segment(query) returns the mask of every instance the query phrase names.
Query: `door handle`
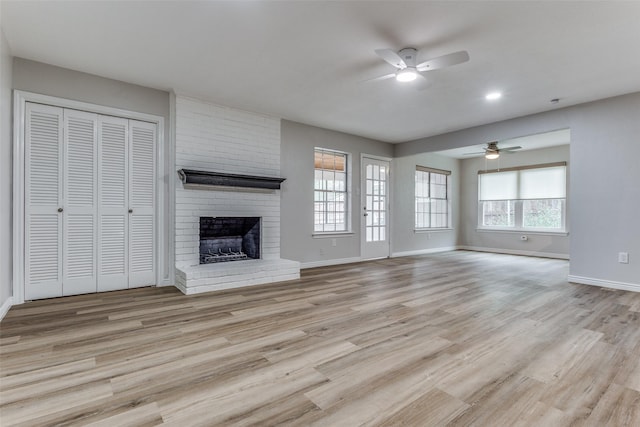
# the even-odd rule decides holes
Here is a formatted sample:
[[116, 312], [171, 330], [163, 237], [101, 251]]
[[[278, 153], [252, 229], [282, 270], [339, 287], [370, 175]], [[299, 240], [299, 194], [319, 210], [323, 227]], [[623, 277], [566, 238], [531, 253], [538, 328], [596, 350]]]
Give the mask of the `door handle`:
[[366, 216], [364, 217], [368, 216], [368, 213], [364, 213], [363, 216]]
[[60, 207], [56, 210], [60, 213], [64, 212], [63, 211], [63, 208], [61, 207]]
[[133, 213], [133, 209], [129, 209], [128, 212], [129, 213]]

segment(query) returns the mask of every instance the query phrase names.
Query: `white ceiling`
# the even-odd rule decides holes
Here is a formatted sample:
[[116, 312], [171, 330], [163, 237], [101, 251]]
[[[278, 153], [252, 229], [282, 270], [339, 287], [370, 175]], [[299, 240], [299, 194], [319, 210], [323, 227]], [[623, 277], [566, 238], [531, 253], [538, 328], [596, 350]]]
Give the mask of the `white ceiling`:
[[[229, 106], [391, 142], [400, 142], [640, 90], [640, 2], [604, 1], [423, 2], [313, 1], [283, 2], [265, 1], [12, 1], [2, 0], [2, 25], [13, 55], [137, 84], [177, 92]], [[367, 79], [394, 71], [373, 53], [378, 48], [400, 49], [408, 46], [421, 49], [420, 60], [466, 49], [472, 57], [468, 63], [428, 73], [430, 85], [425, 91], [391, 80], [362, 83]], [[484, 95], [494, 89], [505, 93], [500, 101], [485, 102]], [[560, 98], [559, 104], [550, 104], [551, 98]]]
[[[505, 148], [518, 146], [523, 147], [513, 153], [525, 151], [545, 148], [562, 145], [566, 145], [570, 144], [570, 129], [561, 129], [559, 130], [497, 141], [499, 148]], [[440, 151], [436, 153], [448, 157], [460, 159], [464, 159], [484, 156], [484, 150], [488, 144], [484, 143], [473, 146], [463, 147]], [[472, 155], [469, 153], [479, 153]]]

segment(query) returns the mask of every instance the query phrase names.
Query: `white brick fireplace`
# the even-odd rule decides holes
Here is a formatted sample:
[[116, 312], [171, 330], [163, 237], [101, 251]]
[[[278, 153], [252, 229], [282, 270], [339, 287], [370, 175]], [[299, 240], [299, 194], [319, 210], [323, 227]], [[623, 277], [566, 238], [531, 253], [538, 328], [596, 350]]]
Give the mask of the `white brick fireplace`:
[[[295, 261], [280, 259], [280, 195], [278, 190], [259, 190], [217, 187], [197, 189], [186, 189], [176, 175], [176, 285], [183, 293], [187, 294], [295, 279], [299, 278], [300, 264]], [[274, 177], [280, 177], [280, 123], [278, 119], [220, 106], [180, 96], [176, 98], [176, 169], [188, 169], [235, 174]], [[200, 217], [261, 217], [261, 259], [199, 265]]]

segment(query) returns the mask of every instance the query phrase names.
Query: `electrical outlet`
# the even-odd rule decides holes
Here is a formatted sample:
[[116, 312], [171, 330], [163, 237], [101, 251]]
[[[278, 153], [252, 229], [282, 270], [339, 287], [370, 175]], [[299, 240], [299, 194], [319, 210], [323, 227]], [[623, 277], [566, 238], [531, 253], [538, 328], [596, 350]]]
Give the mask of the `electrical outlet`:
[[628, 264], [629, 262], [629, 254], [626, 252], [620, 252], [618, 255], [618, 261], [619, 263]]

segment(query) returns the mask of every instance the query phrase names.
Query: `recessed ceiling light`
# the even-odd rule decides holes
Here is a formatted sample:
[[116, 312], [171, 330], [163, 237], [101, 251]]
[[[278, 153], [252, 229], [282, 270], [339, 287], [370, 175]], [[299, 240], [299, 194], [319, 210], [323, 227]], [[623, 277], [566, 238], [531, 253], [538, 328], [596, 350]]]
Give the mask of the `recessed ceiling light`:
[[485, 97], [486, 100], [496, 100], [500, 98], [501, 98], [502, 94], [499, 92], [490, 92], [492, 93], [488, 93]]

